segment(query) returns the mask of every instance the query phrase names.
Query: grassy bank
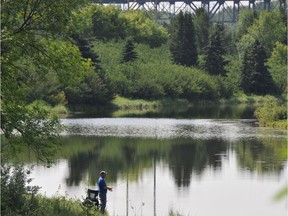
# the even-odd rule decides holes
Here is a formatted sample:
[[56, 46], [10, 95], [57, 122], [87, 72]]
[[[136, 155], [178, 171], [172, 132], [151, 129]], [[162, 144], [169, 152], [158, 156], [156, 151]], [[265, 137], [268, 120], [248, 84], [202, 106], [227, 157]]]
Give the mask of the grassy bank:
[[[48, 198], [41, 195], [33, 196], [28, 195], [25, 200], [25, 204], [20, 208], [15, 206], [10, 208], [5, 207], [4, 212], [2, 208], [1, 212], [3, 215], [10, 216], [18, 216], [22, 215], [37, 216], [49, 216], [53, 215], [62, 216], [98, 216], [102, 215], [99, 210], [94, 207], [86, 207], [82, 205], [80, 200], [64, 197], [66, 196], [55, 196], [51, 198]], [[105, 216], [109, 215], [106, 213]]]
[[[48, 198], [44, 197], [40, 196], [42, 197], [38, 197], [38, 201], [39, 200], [41, 204], [40, 208], [42, 212], [42, 213], [38, 215], [44, 215], [51, 216], [49, 215], [70, 216], [98, 216], [102, 215], [99, 210], [94, 207], [86, 207], [82, 205], [80, 200], [73, 199], [71, 198], [67, 198], [63, 196], [57, 196], [52, 198]], [[105, 214], [103, 215], [107, 215], [109, 214]]]
[[213, 104], [224, 105], [241, 105], [239, 104], [247, 105], [251, 105], [257, 107], [255, 114], [254, 114], [258, 121], [260, 126], [267, 127], [282, 129], [287, 129], [287, 107], [283, 100], [278, 99], [272, 96], [249, 96], [241, 94], [236, 96], [229, 99], [223, 99], [215, 101], [199, 100], [191, 102], [185, 99], [166, 99], [150, 101], [135, 99], [136, 100], [117, 96], [112, 103], [116, 110], [113, 114], [113, 117], [117, 117], [122, 116], [128, 113], [138, 114], [161, 110], [161, 108], [175, 108], [180, 109], [186, 107], [197, 105], [209, 105]]
[[251, 106], [256, 107], [255, 118], [257, 118], [260, 126], [283, 129], [287, 129], [287, 110], [286, 105], [283, 99], [278, 99], [272, 96], [258, 96], [256, 95], [248, 96], [244, 94], [240, 94], [228, 99], [212, 100], [198, 100], [188, 101], [187, 99], [171, 98], [158, 99], [154, 100], [133, 99], [117, 96], [112, 100], [110, 107], [103, 108], [87, 106], [84, 105], [72, 110], [70, 108], [70, 114], [74, 115], [78, 113], [89, 116], [106, 117], [117, 117], [134, 115], [139, 116], [149, 113], [157, 112], [161, 113], [168, 110], [166, 109], [181, 111], [193, 106], [211, 106], [218, 105], [225, 106], [236, 105]]
[[132, 110], [136, 109], [140, 110], [147, 109], [157, 109], [163, 107], [184, 107], [196, 105], [215, 104], [227, 105], [230, 104], [246, 104], [258, 106], [268, 102], [272, 100], [277, 100], [272, 96], [259, 96], [255, 95], [251, 96], [248, 96], [244, 94], [240, 94], [228, 99], [212, 100], [202, 100], [196, 99], [198, 100], [189, 101], [186, 99], [173, 98], [175, 99], [168, 98], [155, 100], [149, 100], [151, 101], [140, 99], [130, 99], [118, 96], [116, 96], [112, 103], [117, 109], [124, 110]]
[[112, 101], [112, 104], [118, 109], [125, 110], [129, 109], [131, 110], [136, 109], [140, 110], [147, 109], [156, 109], [161, 108], [167, 106], [175, 106], [179, 107], [188, 106], [191, 104], [188, 100], [184, 99], [171, 99], [169, 98], [157, 100], [149, 100], [151, 101], [140, 99], [130, 99], [118, 96]]

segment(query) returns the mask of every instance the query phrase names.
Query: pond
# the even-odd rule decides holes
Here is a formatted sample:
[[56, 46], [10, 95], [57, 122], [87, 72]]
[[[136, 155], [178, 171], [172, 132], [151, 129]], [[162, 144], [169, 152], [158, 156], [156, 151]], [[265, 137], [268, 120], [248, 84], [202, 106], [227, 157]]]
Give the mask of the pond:
[[62, 119], [62, 123], [69, 127], [62, 138], [64, 145], [55, 165], [49, 168], [41, 165], [35, 165], [32, 174], [33, 184], [41, 186], [41, 193], [50, 196], [58, 194], [81, 199], [85, 196], [85, 189], [89, 188], [96, 189], [100, 170], [105, 170], [109, 173], [106, 178], [107, 183], [114, 188], [112, 192], [108, 192], [108, 198], [107, 209], [110, 215], [119, 215], [168, 216], [171, 210], [185, 216], [209, 216], [213, 215], [230, 216], [269, 216], [273, 215], [284, 216], [287, 212], [286, 199], [274, 201], [275, 195], [287, 185], [287, 163], [285, 154], [287, 150], [287, 132], [285, 131], [256, 127], [253, 119], [209, 119], [154, 117], [147, 118], [131, 117], [124, 118], [86, 118]]

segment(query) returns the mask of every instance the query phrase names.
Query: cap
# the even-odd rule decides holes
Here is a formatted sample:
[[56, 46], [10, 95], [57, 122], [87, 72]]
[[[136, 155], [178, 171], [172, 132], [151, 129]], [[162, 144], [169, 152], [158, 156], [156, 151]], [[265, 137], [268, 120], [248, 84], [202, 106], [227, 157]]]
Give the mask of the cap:
[[100, 174], [107, 174], [107, 172], [105, 171], [101, 171]]

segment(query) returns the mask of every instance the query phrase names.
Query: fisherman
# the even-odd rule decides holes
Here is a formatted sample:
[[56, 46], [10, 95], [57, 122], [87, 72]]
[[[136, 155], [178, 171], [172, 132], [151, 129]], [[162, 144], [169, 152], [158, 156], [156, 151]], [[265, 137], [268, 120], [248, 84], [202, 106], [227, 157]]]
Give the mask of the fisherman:
[[100, 210], [102, 214], [104, 214], [106, 206], [107, 198], [107, 190], [112, 191], [112, 187], [107, 186], [105, 180], [106, 175], [107, 175], [106, 171], [101, 171], [100, 174], [100, 176], [98, 180], [99, 195], [101, 203], [101, 205]]

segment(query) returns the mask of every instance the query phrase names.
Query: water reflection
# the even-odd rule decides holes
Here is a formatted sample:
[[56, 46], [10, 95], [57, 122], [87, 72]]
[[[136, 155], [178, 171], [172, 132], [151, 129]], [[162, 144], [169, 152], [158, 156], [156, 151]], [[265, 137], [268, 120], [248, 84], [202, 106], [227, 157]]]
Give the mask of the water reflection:
[[[114, 192], [109, 195], [111, 201], [107, 204], [111, 215], [120, 215], [135, 214], [135, 209], [143, 209], [143, 214], [135, 215], [168, 215], [167, 205], [173, 207], [185, 215], [213, 215], [213, 212], [224, 212], [220, 215], [246, 215], [251, 216], [257, 215], [268, 216], [272, 212], [283, 212], [283, 206], [278, 209], [266, 201], [281, 188], [280, 179], [285, 176], [287, 152], [287, 132], [255, 127], [248, 120], [202, 120], [180, 119], [135, 119], [131, 118], [113, 119], [99, 118], [101, 119], [67, 119], [62, 122], [70, 128], [62, 138], [64, 144], [62, 150], [57, 157], [60, 162], [55, 168], [37, 168], [35, 179], [39, 181], [38, 185], [43, 186], [45, 192], [57, 184], [49, 185], [47, 173], [58, 173], [53, 180], [59, 179], [58, 184], [65, 184], [66, 192], [81, 198], [85, 187], [96, 187], [99, 170], [108, 170], [108, 183], [115, 186]], [[235, 213], [235, 209], [240, 207], [236, 204], [245, 203], [241, 209], [249, 209], [249, 213], [241, 211]], [[173, 206], [174, 202], [177, 196], [177, 207]], [[28, 161], [23, 156], [22, 161]], [[145, 208], [141, 205], [145, 201]], [[253, 202], [246, 198], [250, 197]]]
[[[282, 140], [283, 144], [279, 144], [279, 139], [274, 140], [276, 143], [269, 145], [262, 141], [257, 139], [250, 139], [239, 141], [233, 143], [222, 139], [194, 140], [182, 138], [169, 140], [165, 139], [126, 138], [104, 137], [91, 137], [74, 136], [63, 138], [67, 144], [64, 147], [64, 151], [70, 151], [71, 146], [79, 151], [69, 157], [69, 175], [66, 181], [67, 185], [71, 186], [80, 184], [84, 177], [89, 175], [89, 185], [95, 185], [98, 175], [97, 170], [105, 169], [110, 171], [109, 178], [111, 182], [117, 182], [117, 175], [129, 172], [131, 175], [130, 180], [137, 180], [142, 173], [144, 169], [151, 168], [153, 164], [153, 157], [157, 162], [166, 163], [172, 174], [177, 187], [188, 187], [192, 178], [192, 174], [200, 178], [205, 169], [209, 169], [220, 170], [225, 156], [232, 150], [236, 152], [239, 168], [248, 170], [262, 174], [280, 174], [284, 167], [285, 158], [278, 153], [286, 150], [285, 140]], [[81, 145], [85, 142], [85, 146]]]
[[243, 169], [249, 170], [249, 171], [253, 172], [257, 171], [257, 173], [262, 174], [280, 174], [283, 167], [283, 161], [285, 161], [287, 157], [287, 139], [264, 138], [260, 139], [241, 140], [235, 144], [235, 149], [237, 153], [237, 159], [239, 166]]
[[223, 140], [219, 140], [215, 139], [216, 140], [211, 140], [204, 142], [199, 141], [185, 142], [178, 145], [172, 145], [170, 150], [168, 154], [169, 154], [168, 161], [169, 167], [172, 172], [177, 186], [180, 187], [185, 186], [189, 186], [190, 184], [192, 173], [199, 175], [208, 167], [215, 169], [217, 168], [221, 168], [221, 162], [220, 157], [221, 153], [225, 153], [227, 150], [227, 144]]
[[247, 104], [234, 104], [230, 105], [216, 104], [195, 104], [188, 106], [187, 105], [181, 106], [176, 106], [173, 104], [168, 105], [166, 104], [158, 108], [137, 110], [116, 110], [98, 110], [93, 107], [86, 107], [71, 108], [75, 112], [71, 117], [78, 118], [86, 118], [105, 117], [109, 118], [114, 117], [122, 117], [145, 118], [170, 118], [183, 119], [187, 118], [200, 119], [253, 119], [254, 115], [255, 107], [251, 105]]

